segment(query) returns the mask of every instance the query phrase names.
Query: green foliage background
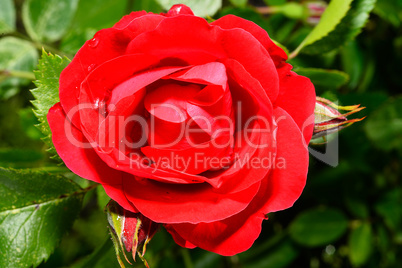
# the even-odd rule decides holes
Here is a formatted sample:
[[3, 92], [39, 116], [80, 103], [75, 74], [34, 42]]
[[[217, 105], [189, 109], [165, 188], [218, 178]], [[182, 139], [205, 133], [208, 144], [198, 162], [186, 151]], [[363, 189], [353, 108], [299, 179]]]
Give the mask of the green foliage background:
[[[317, 94], [345, 105], [360, 104], [368, 108], [359, 113], [367, 119], [339, 133], [339, 160], [335, 168], [311, 157], [307, 186], [301, 197], [291, 209], [269, 215], [269, 220], [264, 222], [262, 234], [249, 251], [232, 257], [224, 257], [198, 249], [188, 250], [180, 248], [164, 230], [160, 231], [149, 245], [146, 257], [151, 267], [183, 267], [190, 268], [213, 267], [277, 268], [284, 267], [402, 267], [402, 189], [401, 185], [402, 133], [402, 0], [332, 0], [318, 27], [307, 23], [306, 1], [267, 0], [261, 1], [232, 0], [228, 1], [164, 0], [0, 0], [0, 267], [118, 267], [103, 210], [109, 199], [102, 189], [73, 174], [54, 157], [45, 118], [47, 110], [57, 99], [57, 80], [60, 72], [84, 42], [92, 37], [97, 30], [111, 26], [130, 11], [145, 10], [158, 13], [175, 3], [182, 2], [192, 7], [196, 14], [214, 19], [227, 14], [234, 14], [253, 21], [268, 31], [271, 37], [291, 52], [290, 62], [298, 73], [309, 77], [316, 86]], [[317, 146], [314, 150], [325, 151], [325, 146]], [[46, 52], [38, 63], [43, 47]], [[143, 267], [140, 261], [134, 266]]]

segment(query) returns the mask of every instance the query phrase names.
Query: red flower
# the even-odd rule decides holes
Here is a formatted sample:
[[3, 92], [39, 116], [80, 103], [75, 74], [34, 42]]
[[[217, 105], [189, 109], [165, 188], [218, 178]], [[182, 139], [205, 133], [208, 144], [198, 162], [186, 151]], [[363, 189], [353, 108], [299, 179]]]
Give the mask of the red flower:
[[224, 255], [233, 255], [248, 249], [258, 236], [267, 213], [289, 208], [300, 195], [305, 184], [308, 166], [307, 145], [311, 138], [314, 120], [310, 123], [315, 104], [315, 92], [310, 80], [292, 72], [285, 53], [273, 43], [266, 32], [254, 23], [231, 15], [225, 16], [211, 23], [202, 18], [194, 16], [191, 10], [183, 5], [176, 5], [166, 14], [159, 15], [143, 12], [134, 12], [124, 17], [111, 28], [101, 30], [81, 48], [60, 76], [60, 101], [49, 110], [48, 117], [56, 150], [67, 166], [79, 176], [102, 184], [109, 196], [129, 211], [142, 214], [154, 222], [163, 223], [178, 244], [185, 247], [198, 247]]

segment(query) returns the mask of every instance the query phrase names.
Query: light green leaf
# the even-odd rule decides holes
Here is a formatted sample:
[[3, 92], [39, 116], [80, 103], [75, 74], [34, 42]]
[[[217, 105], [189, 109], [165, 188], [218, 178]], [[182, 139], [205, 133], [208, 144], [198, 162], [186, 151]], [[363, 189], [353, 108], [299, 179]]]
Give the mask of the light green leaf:
[[222, 0], [206, 0], [202, 1], [196, 0], [157, 0], [157, 1], [165, 10], [169, 10], [173, 5], [178, 4], [182, 4], [186, 5], [191, 8], [195, 15], [198, 16], [204, 17], [209, 16], [213, 16], [222, 6]]
[[22, 10], [22, 19], [27, 32], [34, 40], [46, 42], [53, 42], [59, 40], [64, 35], [71, 23], [78, 5], [78, 0], [27, 0], [23, 3]]
[[295, 68], [294, 70], [297, 74], [308, 77], [314, 85], [327, 89], [339, 88], [348, 82], [349, 77], [346, 73], [336, 70], [331, 70], [315, 68]]
[[62, 58], [56, 55], [48, 54], [44, 51], [43, 51], [41, 60], [39, 60], [38, 69], [35, 73], [37, 80], [34, 82], [37, 88], [32, 90], [31, 91], [35, 99], [32, 103], [36, 109], [34, 111], [40, 122], [38, 126], [39, 130], [45, 135], [44, 142], [50, 147], [52, 155], [56, 155], [51, 138], [51, 131], [46, 118], [48, 111], [55, 103], [59, 102], [59, 77], [62, 70], [66, 67], [70, 60], [66, 58]]
[[100, 186], [96, 188], [97, 194], [97, 199], [99, 207], [99, 208], [103, 209], [109, 202], [111, 200], [109, 196], [106, 193], [103, 187]]
[[310, 45], [326, 36], [335, 29], [335, 28], [341, 21], [346, 15], [350, 7], [352, 0], [332, 0], [329, 4], [322, 16], [318, 24], [303, 41], [295, 51], [297, 53], [307, 46]]
[[0, 267], [35, 267], [48, 258], [58, 244], [61, 238], [71, 227], [80, 210], [83, 196], [83, 192], [80, 187], [63, 177], [40, 172], [8, 170], [0, 168], [0, 219], [0, 251], [3, 255], [0, 259]]
[[7, 33], [12, 32], [15, 30], [16, 18], [16, 13], [13, 0], [2, 0], [0, 3], [0, 34], [4, 34]]
[[402, 130], [402, 96], [397, 97], [399, 98], [389, 100], [373, 113], [368, 116], [365, 126], [365, 130], [368, 137], [373, 143], [377, 147], [382, 150], [386, 151], [390, 151], [393, 149], [399, 150], [402, 154], [402, 141], [400, 137]]
[[315, 209], [309, 211], [303, 212], [297, 216], [295, 220], [289, 225], [289, 233], [291, 238], [302, 245], [312, 247], [325, 245], [335, 241], [343, 235], [347, 229], [348, 221], [344, 214], [340, 211], [335, 209]]
[[364, 222], [351, 231], [348, 242], [349, 248], [349, 259], [353, 266], [361, 266], [367, 261], [372, 249], [373, 239], [372, 229], [370, 223]]
[[19, 71], [32, 72], [37, 63], [38, 58], [38, 54], [36, 48], [30, 43], [17, 38], [11, 37], [5, 37], [0, 39], [0, 98], [8, 98], [17, 93], [19, 86], [29, 84], [31, 81], [28, 79], [19, 78], [15, 77], [4, 77], [4, 80], [1, 79], [1, 71]]
[[345, 44], [359, 34], [361, 30], [369, 18], [369, 14], [374, 7], [376, 0], [354, 0], [352, 3], [351, 8], [346, 15], [336, 27], [327, 35], [314, 42], [309, 45], [303, 45], [303, 48], [301, 52], [309, 54], [320, 54], [332, 51], [332, 50], [336, 49]]

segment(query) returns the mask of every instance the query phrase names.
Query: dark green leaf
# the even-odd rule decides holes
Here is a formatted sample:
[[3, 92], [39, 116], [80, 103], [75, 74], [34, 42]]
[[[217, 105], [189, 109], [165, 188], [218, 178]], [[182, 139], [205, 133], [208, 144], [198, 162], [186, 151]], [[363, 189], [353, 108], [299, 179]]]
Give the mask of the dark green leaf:
[[29, 138], [33, 140], [39, 140], [44, 137], [43, 136], [43, 135], [35, 125], [39, 123], [38, 119], [35, 115], [31, 106], [27, 108], [19, 110], [19, 115], [22, 129]]
[[194, 268], [216, 267], [220, 267], [222, 263], [223, 259], [223, 257], [222, 256], [212, 252], [204, 252], [204, 254], [194, 262]]
[[106, 238], [108, 239], [101, 245], [90, 255], [75, 265], [72, 266], [72, 268], [120, 268], [120, 266], [117, 260], [115, 251], [114, 249], [112, 240], [110, 238]]
[[15, 30], [15, 26], [16, 22], [15, 21], [16, 17], [16, 13], [13, 0], [2, 0], [0, 3], [0, 34], [2, 34], [12, 32]]
[[163, 11], [162, 7], [157, 3], [157, 0], [149, 0], [145, 1], [132, 1], [134, 2], [133, 5], [132, 10], [136, 11], [140, 11], [144, 10], [148, 12], [159, 13]]
[[398, 0], [377, 0], [377, 2], [373, 12], [380, 16], [382, 19], [386, 20], [392, 24], [396, 27], [398, 27], [401, 25], [402, 17], [402, 1]]
[[264, 257], [260, 257], [258, 260], [253, 262], [251, 261], [243, 266], [246, 268], [250, 268], [271, 267], [280, 268], [284, 267], [288, 267], [292, 262], [299, 254], [299, 252], [295, 246], [289, 241], [284, 241], [266, 253]]
[[384, 221], [389, 228], [394, 231], [402, 231], [402, 189], [395, 189], [388, 192], [383, 196], [380, 199], [375, 205], [376, 212], [384, 218]]
[[290, 224], [289, 229], [290, 236], [297, 242], [305, 246], [314, 247], [328, 244], [337, 240], [347, 231], [348, 221], [344, 214], [340, 211], [335, 209], [315, 209], [309, 211], [303, 212], [297, 216], [295, 220]]
[[346, 73], [336, 70], [330, 70], [315, 68], [295, 68], [294, 70], [297, 74], [308, 77], [315, 86], [321, 87], [325, 89], [335, 89], [340, 87], [347, 83], [349, 77]]
[[41, 160], [44, 158], [44, 154], [35, 150], [23, 149], [11, 148], [13, 149], [0, 149], [0, 166], [11, 166], [15, 168], [18, 168], [28, 166], [33, 163]]
[[351, 9], [347, 13], [340, 23], [336, 25], [336, 28], [329, 32], [326, 36], [316, 40], [308, 45], [304, 45], [303, 49], [301, 51], [308, 54], [320, 54], [325, 53], [338, 48], [354, 38], [357, 34], [358, 35], [369, 17], [369, 13], [371, 12], [374, 7], [376, 0], [355, 0], [352, 2]]
[[362, 76], [364, 68], [364, 59], [363, 54], [361, 49], [358, 45], [356, 41], [353, 40], [348, 43], [342, 48], [340, 52], [341, 58], [342, 68], [350, 77], [349, 85], [351, 88], [355, 88], [358, 86]]
[[382, 105], [378, 110], [368, 116], [365, 126], [365, 130], [368, 137], [374, 144], [378, 148], [385, 151], [391, 151], [392, 149], [396, 149], [402, 152], [402, 140], [400, 136], [402, 132], [402, 96], [391, 100]]
[[35, 107], [35, 113], [41, 123], [38, 126], [39, 130], [45, 135], [44, 141], [51, 149], [52, 154], [56, 155], [51, 139], [51, 133], [46, 116], [50, 108], [59, 101], [59, 77], [62, 70], [66, 67], [69, 62], [69, 59], [60, 57], [56, 55], [48, 54], [44, 51], [43, 51], [41, 60], [39, 60], [38, 69], [35, 73], [37, 80], [35, 81], [36, 89], [30, 90], [35, 98], [32, 102]]
[[247, 0], [230, 0], [230, 1], [234, 6], [238, 7], [242, 7], [246, 6], [247, 2]]
[[0, 267], [25, 267], [36, 266], [44, 260], [48, 258], [58, 244], [63, 234], [71, 228], [72, 224], [80, 211], [83, 194], [80, 187], [61, 176], [51, 175], [44, 172], [21, 171], [7, 170], [0, 168], [0, 209], [0, 251], [3, 253], [0, 259]]
[[209, 16], [213, 16], [222, 6], [222, 0], [206, 0], [202, 1], [196, 0], [156, 0], [165, 10], [169, 10], [173, 5], [178, 4], [184, 4], [191, 8], [195, 15], [203, 17]]
[[351, 231], [348, 242], [349, 248], [349, 258], [352, 265], [356, 266], [360, 266], [364, 264], [367, 260], [370, 255], [372, 248], [373, 238], [372, 229], [370, 223], [364, 222]]
[[19, 71], [32, 72], [32, 71], [37, 63], [38, 58], [38, 54], [36, 48], [30, 43], [26, 41], [12, 37], [5, 37], [0, 39], [0, 98], [8, 98], [12, 96], [18, 92], [18, 88], [22, 85], [26, 85], [31, 82], [29, 79], [26, 79], [14, 77], [5, 77], [2, 82], [2, 76], [1, 71]]
[[28, 34], [35, 40], [49, 42], [57, 41], [65, 34], [74, 16], [78, 4], [78, 0], [27, 0], [23, 3], [22, 14], [23, 22]]
[[362, 219], [365, 219], [369, 217], [369, 210], [367, 205], [364, 201], [364, 200], [353, 197], [347, 196], [346, 199], [346, 205], [350, 212], [355, 216]]

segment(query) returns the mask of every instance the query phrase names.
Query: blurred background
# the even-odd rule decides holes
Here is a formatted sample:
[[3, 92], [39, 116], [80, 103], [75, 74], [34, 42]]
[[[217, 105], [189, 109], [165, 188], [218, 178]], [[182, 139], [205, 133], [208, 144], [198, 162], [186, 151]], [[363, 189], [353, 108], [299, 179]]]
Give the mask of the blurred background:
[[[317, 95], [336, 101], [342, 105], [360, 104], [367, 108], [357, 115], [367, 119], [339, 132], [339, 160], [335, 168], [311, 156], [307, 185], [301, 197], [292, 208], [269, 215], [269, 220], [264, 222], [262, 234], [249, 251], [232, 257], [224, 257], [198, 249], [188, 250], [180, 248], [163, 229], [149, 243], [146, 257], [151, 267], [199, 268], [212, 267], [278, 268], [283, 267], [402, 267], [402, 188], [400, 184], [402, 156], [402, 0], [354, 0], [344, 23], [368, 14], [375, 3], [367, 22], [356, 38], [347, 38], [334, 48], [317, 51], [306, 50], [290, 60], [296, 71], [309, 77], [316, 86]], [[88, 187], [88, 182], [77, 177], [49, 157], [41, 133], [34, 125], [38, 123], [31, 104], [34, 73], [42, 48], [49, 52], [72, 58], [78, 49], [100, 29], [110, 27], [124, 15], [137, 9], [156, 13], [163, 12], [175, 1], [163, 0], [25, 0], [0, 0], [0, 167], [43, 169], [61, 174], [77, 182], [82, 187]], [[295, 50], [318, 22], [329, 1], [244, 0], [204, 1], [180, 1], [189, 4], [197, 14], [212, 20], [228, 14], [233, 14], [255, 22], [269, 33], [270, 37], [291, 51]], [[118, 267], [103, 211], [108, 199], [103, 190], [98, 187], [86, 193], [82, 210], [72, 229], [62, 240], [48, 260], [38, 267]], [[315, 145], [314, 150], [325, 151], [327, 145]], [[135, 267], [144, 267], [138, 259]], [[361, 29], [356, 29], [350, 36], [356, 35]]]

